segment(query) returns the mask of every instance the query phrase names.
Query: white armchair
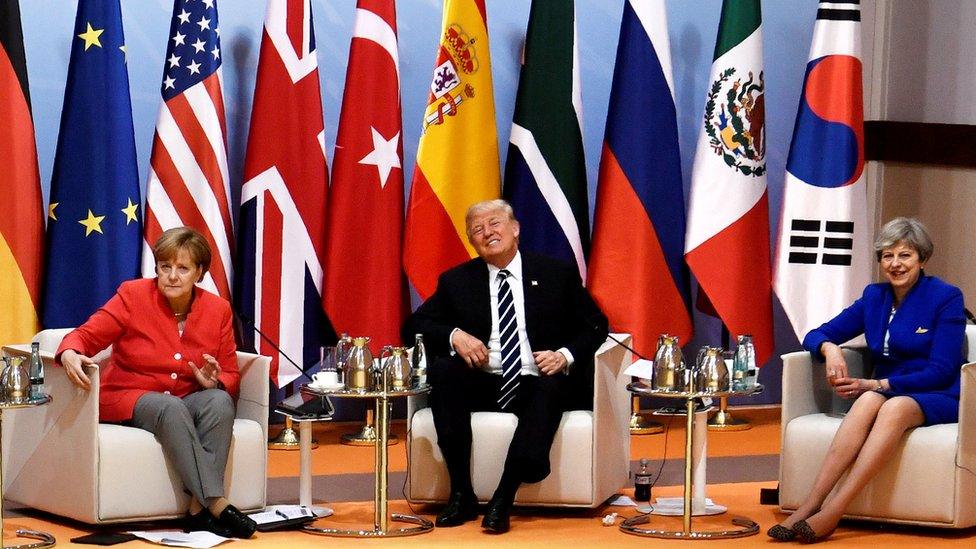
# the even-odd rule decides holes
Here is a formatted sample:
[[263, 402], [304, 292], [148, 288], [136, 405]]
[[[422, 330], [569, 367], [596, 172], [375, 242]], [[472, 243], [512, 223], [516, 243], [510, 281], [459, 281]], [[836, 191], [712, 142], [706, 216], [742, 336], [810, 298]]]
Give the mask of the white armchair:
[[[632, 363], [632, 353], [608, 339], [594, 355], [594, 405], [592, 411], [576, 410], [564, 413], [551, 450], [551, 474], [541, 482], [522, 486], [516, 494], [515, 505], [544, 506], [597, 507], [628, 482], [630, 450], [629, 425], [632, 401], [625, 387], [631, 378], [622, 372]], [[438, 444], [431, 411], [427, 406], [425, 395], [408, 399], [408, 472], [407, 499], [411, 502], [445, 502], [449, 495], [449, 481], [445, 464]], [[490, 498], [500, 479], [507, 450], [517, 424], [515, 414], [492, 412], [474, 412], [472, 416], [473, 441], [472, 448], [472, 484], [479, 501], [485, 502]], [[630, 335], [616, 334], [617, 338], [630, 345]]]
[[[959, 423], [919, 427], [909, 431], [884, 467], [852, 502], [845, 517], [885, 522], [911, 524], [948, 528], [963, 528], [976, 525], [976, 326], [966, 326], [967, 363], [962, 369], [960, 411]], [[783, 384], [781, 429], [782, 443], [779, 477], [779, 502], [782, 511], [794, 511], [809, 492], [842, 419], [834, 412], [843, 411], [850, 403], [834, 398], [823, 371], [823, 363], [813, 363], [810, 352], [783, 354]], [[854, 376], [870, 374], [870, 358], [865, 349], [843, 349], [849, 369]]]
[[[62, 338], [71, 330], [45, 330], [34, 337], [41, 347], [47, 391], [54, 397], [49, 405], [5, 414], [3, 428], [3, 494], [8, 500], [33, 508], [92, 524], [178, 518], [186, 513], [189, 501], [177, 474], [169, 464], [155, 436], [141, 429], [113, 424], [102, 424], [98, 422], [99, 368], [107, 363], [110, 347], [95, 357], [99, 365], [85, 369], [93, 384], [90, 391], [81, 390], [71, 384], [61, 367], [52, 367], [53, 355]], [[228, 500], [243, 510], [262, 509], [266, 503], [267, 433], [270, 358], [238, 352], [238, 366], [241, 372], [240, 393], [225, 481]], [[6, 354], [29, 354], [29, 345], [16, 345], [3, 348]]]

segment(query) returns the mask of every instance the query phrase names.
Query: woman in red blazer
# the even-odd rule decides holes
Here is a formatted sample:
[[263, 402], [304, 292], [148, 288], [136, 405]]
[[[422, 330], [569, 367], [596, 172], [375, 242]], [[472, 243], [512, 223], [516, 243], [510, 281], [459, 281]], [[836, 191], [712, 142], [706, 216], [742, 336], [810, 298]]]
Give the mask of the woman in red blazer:
[[154, 432], [192, 497], [186, 526], [188, 530], [208, 530], [226, 537], [250, 538], [257, 526], [224, 498], [224, 476], [235, 416], [234, 399], [238, 393], [240, 377], [237, 367], [231, 308], [227, 301], [194, 285], [202, 280], [210, 265], [211, 251], [205, 237], [191, 228], [184, 227], [165, 230], [153, 248], [157, 278], [125, 281], [115, 295], [83, 324], [64, 338], [55, 356], [75, 385], [87, 390], [91, 384], [82, 367], [94, 363], [91, 357], [110, 345], [114, 345], [110, 361], [101, 374], [99, 410], [101, 421], [123, 423]]

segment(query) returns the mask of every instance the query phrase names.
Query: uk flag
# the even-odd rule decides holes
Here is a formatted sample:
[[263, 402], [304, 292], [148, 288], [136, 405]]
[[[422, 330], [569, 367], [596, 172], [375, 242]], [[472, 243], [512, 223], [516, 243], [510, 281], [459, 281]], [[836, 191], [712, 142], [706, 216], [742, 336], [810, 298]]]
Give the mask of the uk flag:
[[241, 195], [239, 264], [235, 290], [236, 303], [245, 325], [241, 336], [246, 346], [272, 358], [271, 378], [277, 387], [285, 388], [317, 362], [321, 345], [335, 344], [336, 336], [322, 306], [323, 268], [328, 174], [323, 142], [324, 126], [310, 0], [269, 0], [259, 61]]

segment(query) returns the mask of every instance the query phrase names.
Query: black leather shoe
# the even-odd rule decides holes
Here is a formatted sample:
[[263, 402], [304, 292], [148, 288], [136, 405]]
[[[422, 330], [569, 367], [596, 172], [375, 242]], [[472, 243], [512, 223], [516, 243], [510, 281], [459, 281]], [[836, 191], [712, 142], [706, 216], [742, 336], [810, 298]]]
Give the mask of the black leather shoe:
[[243, 539], [247, 539], [252, 537], [258, 525], [249, 517], [245, 515], [233, 505], [228, 505], [220, 515], [218, 523], [227, 528], [230, 532], [232, 537]]
[[234, 537], [233, 533], [227, 528], [219, 523], [206, 508], [194, 515], [188, 515], [185, 520], [183, 528], [184, 532], [207, 531], [223, 537], [229, 538]]
[[507, 532], [510, 528], [510, 519], [511, 503], [504, 499], [500, 498], [493, 498], [489, 501], [487, 509], [482, 521], [482, 527], [490, 532], [498, 534]]
[[446, 506], [436, 518], [435, 523], [436, 527], [452, 527], [461, 525], [477, 518], [477, 500], [473, 493], [455, 492], [451, 494]]

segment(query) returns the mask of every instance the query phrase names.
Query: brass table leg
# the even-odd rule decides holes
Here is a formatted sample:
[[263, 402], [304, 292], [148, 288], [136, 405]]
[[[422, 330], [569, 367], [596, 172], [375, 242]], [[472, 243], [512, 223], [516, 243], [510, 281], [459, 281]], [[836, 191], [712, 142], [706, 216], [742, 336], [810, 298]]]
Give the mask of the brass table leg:
[[640, 527], [650, 521], [651, 514], [643, 514], [624, 520], [620, 527], [623, 532], [640, 536], [673, 539], [714, 539], [744, 537], [758, 533], [759, 527], [757, 523], [749, 519], [741, 517], [734, 517], [731, 523], [740, 528], [720, 531], [692, 531], [692, 509], [693, 435], [695, 404], [693, 398], [686, 398], [686, 426], [682, 525], [682, 530], [678, 531], [646, 528]]
[[[384, 394], [375, 398], [375, 414], [376, 422], [375, 429], [374, 516], [374, 530], [355, 530], [332, 528], [318, 528], [306, 525], [303, 530], [309, 533], [343, 537], [395, 537], [419, 534], [431, 531], [434, 523], [421, 517], [410, 515], [388, 513], [388, 447], [390, 402], [384, 390]], [[417, 525], [412, 527], [390, 529], [390, 520]]]
[[664, 426], [658, 422], [648, 420], [641, 415], [640, 410], [640, 397], [637, 395], [632, 395], [632, 414], [630, 419], [629, 430], [632, 435], [643, 435], [660, 433], [664, 431]]
[[711, 431], [741, 431], [751, 429], [751, 424], [745, 420], [733, 418], [727, 408], [728, 404], [728, 398], [724, 396], [720, 398], [720, 408], [713, 418], [708, 421], [708, 429]]
[[683, 496], [684, 500], [683, 515], [683, 532], [687, 537], [691, 533], [692, 499], [692, 472], [693, 432], [695, 403], [693, 399], [686, 399], [686, 426], [685, 449], [685, 463]]

